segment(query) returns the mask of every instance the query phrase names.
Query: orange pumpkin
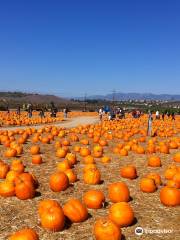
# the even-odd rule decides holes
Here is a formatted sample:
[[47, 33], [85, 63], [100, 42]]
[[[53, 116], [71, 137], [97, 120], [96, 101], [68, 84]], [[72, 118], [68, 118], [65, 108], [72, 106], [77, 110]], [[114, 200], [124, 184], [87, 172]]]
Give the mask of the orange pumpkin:
[[121, 229], [112, 221], [106, 217], [103, 217], [95, 222], [93, 231], [96, 240], [121, 240]]
[[137, 172], [135, 167], [131, 165], [127, 166], [125, 166], [120, 169], [120, 173], [121, 177], [126, 178], [133, 179], [137, 178]]
[[180, 163], [180, 152], [178, 152], [173, 155], [173, 160], [176, 162]]
[[56, 152], [56, 156], [60, 158], [64, 158], [66, 156], [67, 152], [68, 151], [62, 148], [58, 148]]
[[161, 144], [159, 151], [162, 153], [169, 154], [169, 147], [167, 145], [163, 144], [162, 146]]
[[40, 147], [37, 145], [33, 145], [30, 149], [30, 151], [32, 155], [36, 155], [40, 153]]
[[180, 205], [180, 190], [178, 189], [166, 186], [167, 187], [163, 187], [160, 192], [160, 199], [161, 203], [167, 206], [176, 206]]
[[145, 177], [150, 178], [154, 180], [156, 185], [158, 186], [162, 184], [161, 178], [159, 174], [157, 173], [150, 173]]
[[132, 207], [126, 202], [119, 202], [112, 205], [111, 206], [109, 210], [109, 218], [118, 226], [122, 227], [126, 227], [132, 224], [134, 219], [134, 213]]
[[35, 231], [35, 230], [28, 228], [24, 229], [23, 229], [16, 232], [9, 237], [8, 240], [39, 240], [38, 234]]
[[32, 163], [35, 164], [41, 164], [42, 163], [42, 159], [41, 155], [33, 155], [32, 158]]
[[14, 157], [17, 155], [17, 150], [13, 148], [8, 148], [5, 153], [5, 155], [7, 158]]
[[42, 227], [52, 231], [59, 231], [63, 229], [64, 228], [65, 218], [62, 208], [59, 205], [58, 207], [53, 205], [51, 206], [41, 213], [40, 218], [41, 225]]
[[104, 163], [109, 163], [111, 160], [112, 159], [108, 156], [104, 156], [101, 158], [101, 162]]
[[3, 162], [1, 163], [0, 164], [0, 179], [2, 179], [6, 178], [6, 176], [9, 170], [9, 165]]
[[177, 172], [177, 168], [175, 167], [169, 167], [169, 168], [165, 170], [164, 175], [167, 180], [169, 180], [173, 179], [174, 176]]
[[83, 160], [85, 164], [90, 164], [95, 163], [94, 158], [92, 155], [89, 155], [83, 158], [85, 159]]
[[41, 200], [39, 203], [38, 207], [38, 211], [39, 215], [42, 215], [45, 211], [53, 206], [58, 207], [60, 207], [60, 204], [55, 200], [47, 199], [43, 199], [45, 200]]
[[72, 222], [76, 223], [85, 221], [88, 217], [88, 212], [86, 206], [79, 201], [78, 199], [73, 199], [73, 198], [69, 200], [63, 207], [63, 211], [65, 216], [72, 221], [70, 222]]
[[160, 167], [161, 165], [161, 159], [157, 156], [152, 156], [148, 158], [148, 166], [153, 167]]
[[83, 177], [83, 179], [86, 184], [90, 184], [94, 185], [95, 184], [99, 184], [101, 180], [101, 175], [99, 170], [97, 169], [90, 168], [90, 169], [85, 171]]
[[59, 172], [52, 174], [50, 177], [49, 183], [50, 187], [51, 190], [55, 192], [58, 192], [63, 191], [67, 189], [69, 185], [69, 180], [67, 176], [64, 172]]
[[34, 183], [32, 183], [29, 181], [23, 181], [19, 180], [17, 184], [16, 182], [15, 189], [15, 193], [18, 198], [22, 200], [30, 199], [34, 197], [35, 195], [35, 188], [33, 184]]
[[58, 171], [60, 171], [64, 172], [66, 170], [71, 168], [71, 166], [69, 162], [67, 161], [69, 160], [65, 160], [63, 161], [58, 163], [57, 166]]
[[80, 147], [80, 155], [83, 157], [85, 157], [91, 154], [91, 153], [90, 149], [86, 147], [82, 147], [81, 149]]
[[77, 163], [77, 159], [75, 154], [73, 153], [67, 153], [66, 158], [70, 164], [71, 165], [73, 165]]
[[90, 190], [84, 194], [83, 199], [84, 202], [87, 207], [88, 208], [97, 209], [101, 208], [104, 201], [105, 201], [105, 197], [103, 193], [104, 192], [102, 192], [98, 190]]
[[10, 182], [15, 182], [15, 180], [20, 174], [20, 173], [16, 171], [12, 171], [12, 170], [8, 172], [6, 176], [6, 180]]
[[69, 183], [73, 183], [77, 181], [77, 176], [73, 171], [72, 169], [68, 169], [63, 172], [67, 175], [67, 176], [69, 180]]
[[155, 192], [157, 188], [155, 182], [152, 178], [142, 178], [140, 182], [140, 189], [142, 192], [151, 193]]
[[0, 182], [0, 196], [5, 197], [11, 197], [15, 195], [15, 188], [13, 183], [6, 180], [7, 181]]
[[123, 148], [119, 150], [119, 154], [122, 156], [128, 156], [128, 151], [124, 148]]
[[122, 182], [115, 182], [117, 183], [113, 183], [108, 186], [108, 194], [109, 198], [113, 203], [120, 202], [128, 202], [130, 198], [130, 195], [129, 190], [126, 184]]

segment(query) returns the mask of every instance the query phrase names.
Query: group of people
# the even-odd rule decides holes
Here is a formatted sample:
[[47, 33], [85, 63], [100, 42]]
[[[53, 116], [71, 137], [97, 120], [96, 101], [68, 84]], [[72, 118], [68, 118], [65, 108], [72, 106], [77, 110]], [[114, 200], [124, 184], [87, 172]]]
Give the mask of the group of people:
[[114, 108], [108, 108], [108, 111], [106, 110], [107, 108], [108, 107], [104, 108], [103, 107], [99, 109], [99, 115], [100, 121], [102, 120], [103, 116], [104, 115], [108, 116], [108, 120], [120, 119], [125, 118], [125, 109], [122, 109], [118, 107], [119, 108], [112, 107]]
[[[27, 104], [26, 110], [28, 114], [28, 117], [31, 118], [32, 118], [33, 114], [33, 108], [32, 104]], [[56, 107], [52, 107], [50, 111], [50, 116], [52, 117], [56, 117], [58, 110]], [[39, 115], [41, 118], [45, 118], [45, 111], [47, 111], [43, 108], [42, 107], [39, 111]], [[64, 116], [65, 119], [66, 117], [67, 119], [69, 110], [66, 106], [63, 110]], [[16, 113], [20, 118], [21, 114], [21, 108], [19, 105], [16, 110]], [[7, 112], [9, 115], [10, 111], [9, 107], [7, 107], [7, 108]]]
[[132, 117], [135, 118], [139, 118], [142, 114], [142, 112], [138, 110], [133, 110], [132, 113]]
[[[171, 120], [175, 120], [175, 116], [174, 112], [171, 113], [167, 112], [166, 113], [162, 113], [162, 120], [166, 119], [165, 118], [166, 115], [167, 117], [173, 119]], [[159, 111], [157, 110], [155, 114], [156, 115], [156, 119], [161, 119], [161, 117]]]

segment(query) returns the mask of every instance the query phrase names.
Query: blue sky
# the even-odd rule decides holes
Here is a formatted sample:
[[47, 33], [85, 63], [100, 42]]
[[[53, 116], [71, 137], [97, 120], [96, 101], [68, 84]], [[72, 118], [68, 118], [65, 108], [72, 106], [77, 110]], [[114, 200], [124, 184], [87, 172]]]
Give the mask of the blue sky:
[[21, 0], [5, 0], [0, 2], [0, 90], [16, 90], [32, 92], [51, 93], [64, 96], [77, 96], [97, 94], [104, 94], [109, 93], [113, 90], [124, 92], [140, 92], [165, 93], [180, 94], [180, 0], [71, 0], [33, 0], [29, 1]]

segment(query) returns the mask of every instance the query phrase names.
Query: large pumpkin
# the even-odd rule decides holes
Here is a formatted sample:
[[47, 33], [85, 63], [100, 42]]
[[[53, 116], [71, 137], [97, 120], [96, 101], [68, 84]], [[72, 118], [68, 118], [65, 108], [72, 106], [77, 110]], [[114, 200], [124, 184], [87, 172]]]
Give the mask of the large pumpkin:
[[132, 224], [134, 219], [134, 213], [132, 207], [126, 202], [121, 202], [111, 205], [111, 206], [109, 210], [109, 218], [116, 224], [121, 227], [126, 227]]
[[148, 166], [153, 167], [160, 167], [161, 165], [161, 159], [157, 156], [152, 156], [148, 158]]
[[90, 170], [86, 170], [84, 173], [83, 177], [84, 181], [86, 184], [90, 184], [94, 185], [95, 184], [99, 184], [101, 180], [101, 175], [99, 170], [97, 169], [88, 169]]
[[53, 205], [41, 212], [40, 218], [41, 224], [42, 227], [52, 231], [59, 231], [63, 229], [65, 220], [64, 214], [62, 209], [59, 205], [58, 207]]
[[69, 185], [69, 180], [67, 176], [64, 172], [59, 172], [52, 174], [50, 177], [49, 183], [50, 187], [51, 190], [55, 192], [58, 192], [63, 191], [67, 189]]
[[11, 197], [15, 195], [15, 188], [13, 183], [8, 181], [2, 181], [4, 182], [0, 182], [0, 196], [5, 197]]
[[35, 188], [33, 184], [33, 183], [26, 181], [18, 181], [20, 182], [16, 183], [15, 188], [15, 193], [17, 197], [18, 198], [22, 200], [30, 199], [34, 197], [35, 195]]
[[90, 190], [84, 194], [83, 199], [84, 202], [87, 207], [88, 208], [97, 209], [101, 208], [104, 201], [105, 201], [105, 197], [103, 193], [104, 192], [102, 192], [98, 190]]
[[117, 183], [113, 183], [108, 186], [108, 195], [110, 200], [115, 203], [118, 202], [128, 202], [130, 198], [130, 195], [129, 190], [126, 184], [122, 182], [115, 182]]
[[63, 207], [63, 210], [66, 217], [72, 221], [70, 222], [78, 223], [76, 222], [81, 222], [85, 221], [88, 217], [88, 212], [86, 206], [79, 201], [78, 199], [73, 199], [74, 198], [70, 199]]
[[45, 200], [41, 200], [39, 203], [38, 207], [38, 211], [39, 215], [40, 215], [48, 209], [52, 207], [52, 206], [56, 207], [60, 207], [60, 205], [56, 200], [48, 199], [43, 199]]
[[180, 205], [180, 190], [175, 188], [166, 186], [167, 187], [163, 187], [160, 192], [160, 199], [161, 203], [167, 206], [176, 206]]
[[156, 191], [157, 187], [155, 182], [154, 179], [150, 178], [142, 178], [140, 181], [140, 189], [142, 192], [151, 193]]
[[121, 230], [114, 222], [109, 219], [105, 217], [100, 219], [99, 219], [95, 222], [93, 231], [96, 240], [121, 240]]
[[125, 166], [120, 169], [120, 173], [121, 177], [125, 178], [134, 179], [137, 177], [137, 172], [135, 166], [129, 165], [130, 166]]

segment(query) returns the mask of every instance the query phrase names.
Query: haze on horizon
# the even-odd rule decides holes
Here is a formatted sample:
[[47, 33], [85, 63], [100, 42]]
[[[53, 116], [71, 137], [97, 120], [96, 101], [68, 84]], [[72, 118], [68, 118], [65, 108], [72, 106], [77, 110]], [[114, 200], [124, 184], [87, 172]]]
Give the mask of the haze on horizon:
[[68, 1], [49, 0], [39, 1], [8, 0], [0, 2], [0, 28], [1, 32], [0, 45], [0, 91], [17, 91], [45, 93], [68, 97], [91, 95], [105, 95], [111, 93], [114, 88], [116, 92], [131, 93], [129, 92], [163, 94], [180, 94], [180, 13], [180, 2], [176, 0], [172, 1], [168, 0], [161, 1], [153, 0], [149, 1], [137, 0], [128, 0], [124, 2], [116, 0]]

